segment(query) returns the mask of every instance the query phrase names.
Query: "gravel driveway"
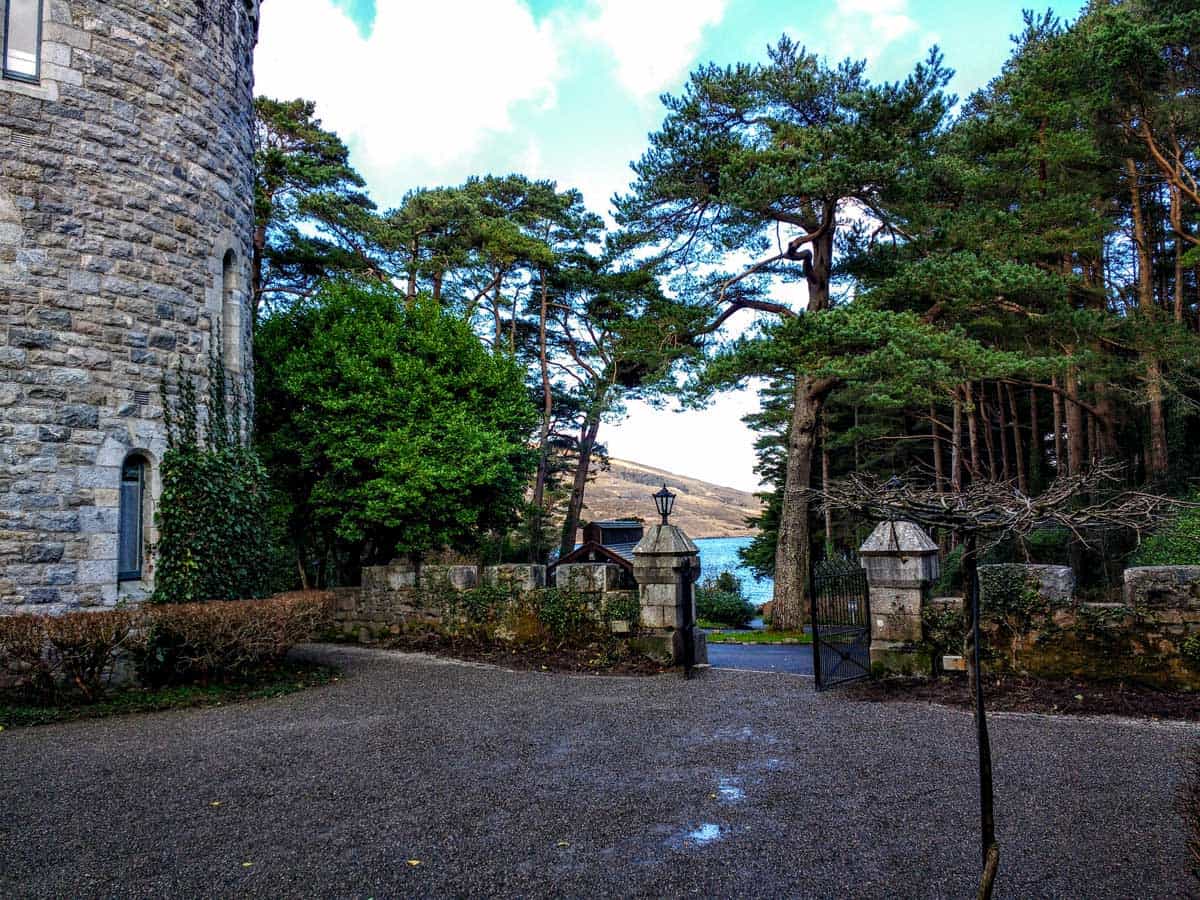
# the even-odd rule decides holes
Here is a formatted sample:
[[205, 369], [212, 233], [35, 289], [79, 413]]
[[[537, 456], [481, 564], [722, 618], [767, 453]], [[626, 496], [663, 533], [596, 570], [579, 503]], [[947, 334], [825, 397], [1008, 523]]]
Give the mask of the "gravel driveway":
[[[291, 896], [538, 895], [973, 897], [977, 865], [975, 760], [970, 715], [927, 705], [851, 703], [834, 692], [817, 695], [808, 679], [712, 669], [696, 679], [577, 677], [514, 672], [367, 649], [309, 648], [303, 652], [342, 665], [346, 676], [331, 686], [249, 704], [8, 731], [0, 736], [0, 896]], [[1200, 736], [1192, 726], [1027, 716], [996, 716], [993, 725], [1002, 863], [997, 897], [1175, 897], [1190, 890], [1183, 825], [1171, 808], [1183, 751]]]

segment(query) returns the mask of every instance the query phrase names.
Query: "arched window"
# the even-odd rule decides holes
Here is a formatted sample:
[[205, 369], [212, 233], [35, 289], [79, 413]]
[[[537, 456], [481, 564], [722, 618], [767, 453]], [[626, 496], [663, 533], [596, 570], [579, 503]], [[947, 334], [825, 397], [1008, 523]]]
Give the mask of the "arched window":
[[146, 479], [146, 461], [139, 456], [129, 456], [122, 466], [119, 498], [118, 545], [118, 581], [141, 580], [143, 565], [144, 503]]
[[241, 331], [242, 325], [236, 253], [231, 249], [225, 253], [222, 264], [222, 319], [223, 347], [226, 367], [232, 372], [239, 372], [241, 368]]
[[42, 19], [42, 0], [0, 0], [3, 10], [3, 77], [37, 83], [40, 77], [40, 54]]

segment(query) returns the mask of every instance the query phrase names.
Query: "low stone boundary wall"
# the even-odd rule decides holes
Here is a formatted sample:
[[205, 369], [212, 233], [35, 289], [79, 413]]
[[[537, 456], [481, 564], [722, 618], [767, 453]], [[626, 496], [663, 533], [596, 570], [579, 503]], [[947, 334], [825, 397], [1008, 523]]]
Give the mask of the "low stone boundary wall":
[[993, 667], [1053, 677], [1126, 678], [1170, 688], [1200, 689], [1200, 566], [1131, 568], [1125, 571], [1124, 603], [1081, 602], [1074, 597], [1074, 575], [1069, 567], [1020, 565], [979, 566], [984, 627]]
[[[408, 561], [363, 569], [361, 587], [337, 589], [335, 620], [340, 631], [366, 641], [416, 628], [443, 627], [453, 625], [463, 616], [462, 599], [478, 588], [495, 588], [513, 599], [528, 598], [547, 587], [545, 565], [509, 564], [482, 567], [465, 565], [414, 565]], [[556, 587], [570, 590], [582, 596], [598, 618], [607, 610], [636, 608], [637, 592], [622, 588], [619, 568], [613, 565], [561, 565], [555, 575]], [[628, 617], [610, 618], [613, 633], [628, 633], [636, 629], [637, 621]], [[512, 637], [502, 628], [497, 630], [498, 637]]]

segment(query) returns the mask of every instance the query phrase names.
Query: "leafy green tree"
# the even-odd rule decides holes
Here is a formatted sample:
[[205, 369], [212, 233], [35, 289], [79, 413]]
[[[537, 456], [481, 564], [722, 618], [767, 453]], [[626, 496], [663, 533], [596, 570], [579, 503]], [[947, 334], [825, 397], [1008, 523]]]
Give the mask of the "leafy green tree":
[[389, 286], [341, 281], [326, 284], [314, 299], [264, 321], [255, 347], [261, 373], [258, 395], [262, 454], [291, 501], [297, 519], [324, 544], [316, 552], [335, 556], [343, 577], [353, 577], [359, 566], [387, 561], [397, 554], [415, 555], [446, 546], [472, 550], [486, 531], [511, 525], [536, 460], [527, 440], [536, 420], [521, 370], [510, 354], [490, 352], [463, 321], [446, 313], [426, 295], [411, 299]]

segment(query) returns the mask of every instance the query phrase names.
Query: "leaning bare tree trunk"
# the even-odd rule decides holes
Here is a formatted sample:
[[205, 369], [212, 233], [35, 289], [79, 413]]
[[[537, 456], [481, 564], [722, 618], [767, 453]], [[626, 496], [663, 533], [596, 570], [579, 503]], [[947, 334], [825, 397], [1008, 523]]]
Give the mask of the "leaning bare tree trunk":
[[823, 397], [810, 378], [798, 374], [794, 394], [794, 404], [788, 439], [788, 451], [775, 561], [772, 628], [779, 630], [801, 629], [804, 625], [808, 594], [808, 579], [811, 560], [808, 493], [811, 483], [814, 448]]
[[590, 461], [600, 425], [599, 413], [589, 416], [581, 429], [578, 459], [571, 493], [561, 535], [560, 546], [560, 558], [573, 550], [582, 511], [585, 491], [590, 469]]

